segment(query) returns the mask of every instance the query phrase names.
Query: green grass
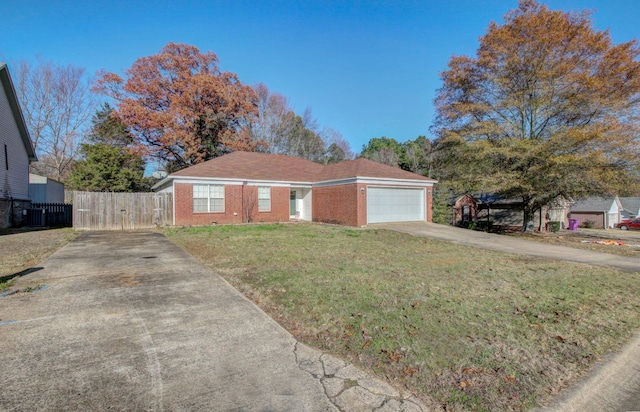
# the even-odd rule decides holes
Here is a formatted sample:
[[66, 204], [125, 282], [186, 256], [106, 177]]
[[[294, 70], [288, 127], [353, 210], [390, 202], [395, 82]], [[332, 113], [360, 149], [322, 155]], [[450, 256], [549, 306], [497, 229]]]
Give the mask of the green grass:
[[302, 341], [345, 358], [399, 386], [406, 386], [425, 400], [447, 406], [448, 410], [486, 410], [527, 409], [547, 400], [562, 387], [574, 381], [596, 360], [620, 347], [640, 325], [640, 276], [611, 270], [488, 251], [381, 230], [363, 230], [317, 225], [249, 225], [174, 229], [167, 229], [167, 235], [251, 298]]

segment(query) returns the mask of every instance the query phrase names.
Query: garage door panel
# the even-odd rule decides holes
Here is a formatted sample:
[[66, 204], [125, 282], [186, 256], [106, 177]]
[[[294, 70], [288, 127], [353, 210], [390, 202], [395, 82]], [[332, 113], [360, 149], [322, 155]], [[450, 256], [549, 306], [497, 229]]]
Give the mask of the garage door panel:
[[425, 220], [425, 188], [416, 189], [412, 188], [393, 188], [369, 187], [367, 193], [367, 223], [378, 223], [408, 221], [421, 221]]

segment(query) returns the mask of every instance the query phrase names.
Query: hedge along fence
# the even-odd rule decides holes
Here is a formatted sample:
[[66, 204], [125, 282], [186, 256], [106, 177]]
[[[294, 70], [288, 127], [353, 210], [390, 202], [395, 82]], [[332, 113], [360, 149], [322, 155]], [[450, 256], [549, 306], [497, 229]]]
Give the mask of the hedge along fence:
[[171, 193], [124, 193], [67, 191], [65, 195], [65, 201], [73, 204], [73, 227], [77, 230], [131, 230], [173, 225], [173, 197]]

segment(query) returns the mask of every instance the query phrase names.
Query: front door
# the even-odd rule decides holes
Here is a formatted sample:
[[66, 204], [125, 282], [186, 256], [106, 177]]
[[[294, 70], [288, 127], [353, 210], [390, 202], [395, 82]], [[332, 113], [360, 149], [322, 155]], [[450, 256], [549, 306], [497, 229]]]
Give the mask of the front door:
[[298, 213], [297, 212], [296, 191], [291, 191], [290, 194], [290, 216], [294, 216]]

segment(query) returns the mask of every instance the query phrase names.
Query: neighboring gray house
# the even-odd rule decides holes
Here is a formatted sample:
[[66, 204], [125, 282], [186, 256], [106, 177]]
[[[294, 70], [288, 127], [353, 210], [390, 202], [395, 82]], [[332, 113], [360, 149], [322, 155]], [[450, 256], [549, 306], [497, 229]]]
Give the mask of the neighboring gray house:
[[622, 219], [632, 219], [640, 216], [640, 197], [621, 197], [620, 200], [623, 208], [622, 215]]
[[29, 191], [29, 167], [30, 163], [38, 160], [25, 122], [8, 69], [5, 63], [0, 63], [0, 228], [15, 226], [22, 224], [22, 210], [30, 206]]
[[64, 184], [58, 181], [42, 176], [30, 173], [29, 176], [29, 196], [32, 203], [64, 203]]
[[584, 227], [587, 221], [593, 222], [593, 228], [614, 228], [616, 224], [622, 220], [622, 212], [623, 208], [619, 198], [616, 194], [615, 196], [597, 197], [592, 197], [579, 200], [572, 204], [570, 209], [571, 217], [579, 220], [581, 227]]

